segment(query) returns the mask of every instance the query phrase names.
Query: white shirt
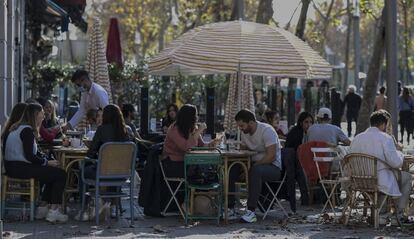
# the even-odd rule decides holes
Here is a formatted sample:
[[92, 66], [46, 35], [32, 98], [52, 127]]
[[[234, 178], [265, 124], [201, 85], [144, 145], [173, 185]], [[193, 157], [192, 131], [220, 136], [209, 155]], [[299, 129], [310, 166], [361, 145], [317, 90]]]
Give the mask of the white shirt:
[[277, 134], [273, 127], [268, 124], [256, 121], [257, 125], [256, 130], [253, 135], [241, 133], [241, 139], [242, 143], [246, 145], [248, 149], [257, 152], [252, 158], [253, 161], [257, 161], [262, 160], [265, 155], [266, 147], [273, 145], [276, 147], [276, 153], [275, 158], [272, 163], [273, 164], [281, 169], [281, 147], [279, 139]]
[[[356, 136], [352, 142], [350, 146], [350, 153], [361, 153], [370, 155], [375, 157], [381, 160], [386, 162], [389, 166], [395, 169], [399, 169], [403, 163], [403, 156], [401, 152], [397, 151], [393, 138], [389, 135], [381, 131], [376, 127], [370, 127], [364, 132]], [[377, 165], [378, 175], [378, 189], [382, 192], [388, 195], [397, 197], [401, 195], [396, 177], [393, 172], [393, 170], [389, 169], [386, 165], [379, 161], [378, 161]]]
[[100, 108], [102, 109], [109, 104], [109, 99], [108, 94], [104, 88], [98, 84], [96, 83], [92, 83], [91, 87], [89, 91], [90, 92], [83, 92], [81, 96], [80, 108], [78, 110], [70, 120], [69, 122], [72, 127], [75, 128], [84, 117], [89, 109], [96, 109]]

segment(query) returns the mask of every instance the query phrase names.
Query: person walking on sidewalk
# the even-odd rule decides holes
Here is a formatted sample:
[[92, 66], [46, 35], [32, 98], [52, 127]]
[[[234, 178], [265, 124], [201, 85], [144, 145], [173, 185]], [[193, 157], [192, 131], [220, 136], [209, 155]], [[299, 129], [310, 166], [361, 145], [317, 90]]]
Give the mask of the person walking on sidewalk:
[[348, 92], [344, 99], [344, 106], [346, 106], [346, 115], [348, 126], [347, 128], [348, 132], [348, 137], [351, 137], [352, 129], [352, 123], [353, 121], [357, 122], [358, 117], [361, 103], [362, 99], [361, 96], [356, 93], [355, 94], [356, 88], [353, 84], [348, 87]]

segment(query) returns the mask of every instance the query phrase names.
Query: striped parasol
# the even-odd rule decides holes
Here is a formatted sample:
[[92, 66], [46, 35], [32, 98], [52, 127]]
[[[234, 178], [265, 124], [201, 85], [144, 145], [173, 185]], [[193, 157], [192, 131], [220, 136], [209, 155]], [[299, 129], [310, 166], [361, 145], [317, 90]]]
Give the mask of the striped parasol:
[[215, 74], [219, 73], [234, 74], [240, 71], [244, 75], [252, 75], [286, 77], [308, 79], [325, 79], [331, 77], [332, 67], [306, 43], [287, 31], [273, 26], [243, 21], [232, 21], [209, 24], [196, 28], [184, 34], [173, 42], [150, 61], [149, 66], [149, 75], [176, 75], [180, 74], [187, 75]]
[[112, 97], [110, 81], [108, 71], [108, 66], [106, 57], [106, 53], [103, 35], [101, 28], [101, 23], [99, 19], [95, 17], [93, 21], [92, 29], [91, 29], [87, 56], [86, 69], [89, 73], [89, 75], [94, 82], [100, 85], [107, 91], [109, 98], [109, 102], [112, 103]]
[[235, 116], [240, 109], [246, 109], [250, 110], [254, 113], [254, 106], [253, 89], [252, 76], [248, 76], [239, 74], [239, 77], [237, 77], [237, 74], [232, 74], [230, 78], [229, 87], [229, 91], [225, 110], [224, 127], [226, 131], [231, 132], [236, 132], [238, 128], [235, 120], [234, 119]]
[[[93, 20], [93, 24], [89, 32], [90, 37], [89, 40], [88, 50], [87, 57], [87, 61], [85, 67], [88, 72], [90, 77], [92, 81], [100, 85], [107, 91], [110, 104], [112, 101], [112, 97], [111, 88], [108, 71], [108, 66], [106, 56], [103, 34], [101, 30], [101, 23], [99, 19], [95, 17]], [[87, 128], [87, 121], [85, 116], [83, 120], [78, 124], [77, 129], [82, 131]]]

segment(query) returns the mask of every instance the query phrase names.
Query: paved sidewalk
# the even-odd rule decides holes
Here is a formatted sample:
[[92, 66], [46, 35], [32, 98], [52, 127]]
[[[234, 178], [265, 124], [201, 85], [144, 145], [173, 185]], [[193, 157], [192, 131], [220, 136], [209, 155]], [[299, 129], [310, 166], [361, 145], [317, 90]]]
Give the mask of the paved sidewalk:
[[[211, 221], [207, 221], [197, 222], [191, 226], [185, 227], [182, 219], [177, 216], [172, 216], [164, 218], [154, 218], [146, 217], [141, 215], [135, 222], [134, 228], [129, 226], [128, 213], [118, 222], [114, 219], [100, 226], [95, 226], [93, 222], [83, 222], [71, 221], [66, 224], [51, 224], [44, 221], [28, 222], [5, 222], [4, 229], [11, 234], [4, 238], [46, 238], [51, 239], [74, 238], [187, 238], [289, 238], [345, 238], [349, 239], [354, 238], [414, 238], [414, 225], [406, 225], [402, 230], [395, 226], [384, 227], [376, 232], [369, 224], [351, 221], [351, 225], [347, 227], [341, 224], [329, 221], [322, 223], [317, 221], [317, 217], [321, 209], [318, 205], [318, 207], [299, 207], [298, 215], [293, 216], [287, 220], [283, 218], [282, 214], [273, 211], [265, 221], [261, 220], [262, 213], [258, 213], [258, 222], [254, 224], [247, 224], [236, 221], [232, 221], [227, 225], [217, 225]], [[288, 208], [288, 204], [284, 201], [285, 208]]]

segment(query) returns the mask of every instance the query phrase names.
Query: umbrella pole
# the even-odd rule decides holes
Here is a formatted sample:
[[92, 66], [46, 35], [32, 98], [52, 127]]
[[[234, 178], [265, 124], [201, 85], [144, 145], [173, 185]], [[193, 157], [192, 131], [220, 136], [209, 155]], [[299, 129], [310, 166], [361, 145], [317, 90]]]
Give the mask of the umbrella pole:
[[[238, 104], [238, 113], [241, 109], [242, 105], [241, 99], [242, 101], [242, 92], [241, 92], [243, 88], [241, 84], [239, 84], [239, 86], [237, 90]], [[241, 79], [240, 64], [240, 62], [239, 61], [238, 67], [237, 78], [237, 82], [239, 83], [243, 83]], [[240, 129], [241, 128], [237, 127], [237, 141], [241, 142], [241, 134]]]

